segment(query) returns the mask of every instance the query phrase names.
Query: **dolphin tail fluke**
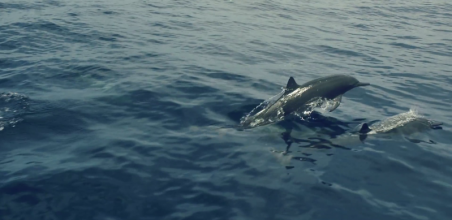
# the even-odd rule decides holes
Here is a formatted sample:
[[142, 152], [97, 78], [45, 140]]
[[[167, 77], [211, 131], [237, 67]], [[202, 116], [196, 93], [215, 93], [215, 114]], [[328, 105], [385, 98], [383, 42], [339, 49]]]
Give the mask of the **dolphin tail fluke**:
[[366, 83], [358, 82], [360, 83], [356, 84], [356, 87], [365, 86], [366, 86], [370, 85], [370, 83]]

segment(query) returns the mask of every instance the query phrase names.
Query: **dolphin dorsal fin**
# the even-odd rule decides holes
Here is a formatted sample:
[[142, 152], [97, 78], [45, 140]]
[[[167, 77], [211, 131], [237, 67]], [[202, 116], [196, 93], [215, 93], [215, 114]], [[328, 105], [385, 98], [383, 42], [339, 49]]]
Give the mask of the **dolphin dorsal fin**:
[[371, 131], [371, 130], [368, 125], [367, 123], [363, 123], [360, 130], [359, 129], [359, 133], [364, 134], [365, 134]]
[[290, 77], [287, 84], [286, 89], [285, 87], [286, 91], [285, 94], [287, 94], [293, 91], [299, 87], [299, 85], [298, 85], [293, 77]]

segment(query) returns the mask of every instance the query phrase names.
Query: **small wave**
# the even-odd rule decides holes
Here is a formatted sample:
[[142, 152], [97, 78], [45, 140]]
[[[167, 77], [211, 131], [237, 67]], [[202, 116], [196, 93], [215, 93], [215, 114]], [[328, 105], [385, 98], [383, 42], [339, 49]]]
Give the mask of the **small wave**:
[[29, 106], [27, 97], [23, 95], [16, 93], [0, 93], [0, 131], [4, 130], [7, 127], [15, 127], [15, 125], [23, 120], [20, 115], [25, 112], [26, 112]]

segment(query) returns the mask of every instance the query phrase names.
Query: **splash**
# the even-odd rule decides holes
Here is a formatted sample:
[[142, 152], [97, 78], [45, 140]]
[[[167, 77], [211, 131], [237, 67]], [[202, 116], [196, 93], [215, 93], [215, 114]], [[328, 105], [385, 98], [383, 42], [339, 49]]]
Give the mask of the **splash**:
[[310, 117], [311, 113], [315, 111], [315, 110], [323, 112], [328, 112], [332, 109], [335, 108], [333, 107], [341, 102], [334, 99], [319, 98], [319, 97], [313, 99], [307, 103], [304, 107], [302, 107], [297, 111], [292, 114], [296, 116], [300, 118], [298, 119], [304, 120]]
[[282, 91], [276, 95], [268, 99], [261, 103], [253, 109], [245, 116], [241, 118], [240, 123], [243, 123], [248, 120], [253, 116], [256, 115], [262, 111], [263, 111], [274, 104], [280, 99], [282, 98], [286, 90], [284, 89], [286, 88], [282, 88]]
[[311, 114], [314, 110], [318, 110], [319, 109], [322, 111], [330, 111], [335, 105], [340, 104], [340, 101], [338, 101], [334, 99], [318, 98], [314, 98], [314, 99], [310, 101], [307, 105], [308, 107], [306, 111], [306, 114]]
[[[284, 89], [278, 94], [268, 99], [261, 103], [250, 112], [246, 116], [242, 118], [240, 124], [251, 128], [281, 121], [285, 119], [284, 105], [291, 99], [303, 95], [304, 92], [311, 88], [310, 86], [308, 87], [300, 88], [290, 93], [291, 94], [284, 95], [285, 89]], [[314, 110], [319, 108], [324, 111], [328, 111], [338, 105], [340, 101], [333, 99], [328, 99], [319, 97], [315, 97], [306, 103], [302, 105], [295, 111], [290, 113], [296, 116], [303, 120], [304, 117], [308, 117]], [[264, 112], [271, 108], [275, 108], [269, 112]], [[260, 117], [261, 115], [265, 115], [264, 117]]]

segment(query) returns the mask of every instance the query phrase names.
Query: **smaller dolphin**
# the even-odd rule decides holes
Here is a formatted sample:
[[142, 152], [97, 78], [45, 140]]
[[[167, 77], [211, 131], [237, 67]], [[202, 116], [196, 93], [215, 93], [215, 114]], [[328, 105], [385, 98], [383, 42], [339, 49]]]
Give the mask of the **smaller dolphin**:
[[289, 79], [283, 95], [275, 102], [254, 115], [246, 117], [241, 123], [242, 128], [251, 128], [276, 122], [281, 120], [286, 116], [292, 113], [297, 112], [304, 111], [310, 108], [310, 104], [314, 103], [317, 100], [334, 100], [334, 103], [330, 112], [335, 110], [340, 104], [343, 94], [352, 89], [357, 87], [371, 85], [368, 83], [362, 83], [353, 77], [345, 75], [332, 75], [310, 81], [301, 85], [298, 85], [293, 77]]
[[360, 139], [363, 140], [369, 135], [374, 134], [392, 134], [411, 135], [417, 133], [422, 132], [433, 129], [442, 129], [441, 125], [444, 123], [435, 121], [425, 118], [410, 110], [410, 111], [403, 113], [398, 114], [376, 123], [364, 123], [360, 124], [354, 129], [354, 133], [360, 134]]
[[[302, 144], [304, 145], [299, 147], [310, 148], [338, 148], [346, 150], [351, 150], [354, 146], [363, 144], [366, 138], [373, 136], [376, 138], [389, 138], [396, 137], [400, 135], [404, 136], [410, 141], [407, 137], [416, 135], [431, 130], [443, 129], [442, 128], [443, 123], [428, 119], [412, 110], [380, 120], [377, 120], [366, 123], [362, 123], [347, 131], [338, 131], [334, 138], [328, 138], [324, 136], [330, 134], [321, 134], [308, 124], [302, 127], [296, 126], [293, 128], [286, 129], [276, 126], [270, 126], [262, 129], [261, 131], [269, 131], [280, 134], [279, 137], [283, 139], [289, 148], [292, 143]], [[286, 152], [290, 150], [287, 148]]]
[[[282, 132], [281, 137], [287, 145], [285, 151], [272, 151], [281, 163], [287, 167], [293, 167], [290, 162], [292, 159], [297, 160], [301, 159], [306, 162], [322, 163], [324, 164], [329, 162], [329, 158], [336, 149], [351, 150], [358, 146], [363, 145], [367, 137], [382, 138], [392, 138], [401, 135], [407, 140], [414, 143], [418, 143], [422, 142], [430, 144], [436, 143], [431, 140], [424, 140], [413, 138], [413, 135], [431, 130], [442, 129], [443, 123], [431, 120], [419, 115], [415, 111], [411, 110], [410, 111], [398, 114], [380, 121], [374, 121], [367, 123], [362, 123], [345, 133], [333, 138], [327, 138], [316, 135], [315, 131], [308, 128], [310, 127], [297, 128], [295, 135], [299, 137], [294, 137], [292, 130], [286, 131], [280, 128], [277, 130], [276, 126], [271, 126], [275, 132]], [[298, 151], [290, 151], [292, 143], [303, 144], [299, 146], [304, 150]], [[325, 153], [326, 150], [326, 156], [321, 155], [314, 152]], [[310, 156], [315, 154], [315, 156]]]

